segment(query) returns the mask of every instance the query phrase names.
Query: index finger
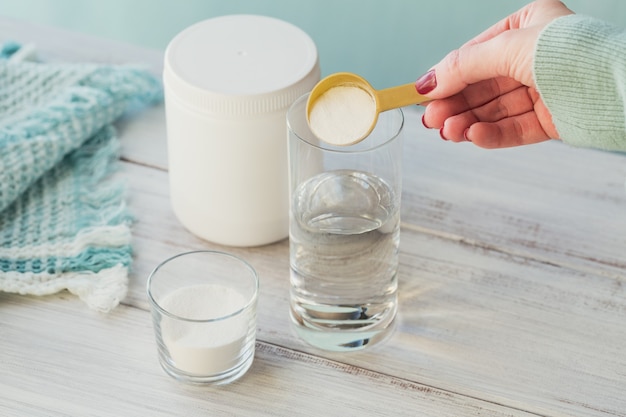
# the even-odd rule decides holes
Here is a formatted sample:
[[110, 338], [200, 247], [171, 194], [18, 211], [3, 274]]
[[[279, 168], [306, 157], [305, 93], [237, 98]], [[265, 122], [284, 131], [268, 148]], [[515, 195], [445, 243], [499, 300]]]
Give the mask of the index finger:
[[519, 19], [516, 18], [517, 14], [525, 10], [529, 5], [514, 14], [506, 17], [482, 32], [480, 34], [466, 42], [460, 47], [462, 48], [468, 46], [473, 45], [487, 41], [508, 30], [520, 28], [519, 23]]
[[[506, 31], [486, 41], [466, 46], [451, 52], [428, 73], [416, 82], [417, 91], [433, 99], [440, 99], [449, 97], [465, 89], [468, 85], [495, 78], [507, 77], [528, 86], [535, 86], [532, 77], [532, 54], [527, 52], [533, 50], [535, 36], [530, 33], [522, 33], [533, 29], [522, 29], [514, 31]], [[424, 91], [421, 84], [429, 77], [430, 91]]]

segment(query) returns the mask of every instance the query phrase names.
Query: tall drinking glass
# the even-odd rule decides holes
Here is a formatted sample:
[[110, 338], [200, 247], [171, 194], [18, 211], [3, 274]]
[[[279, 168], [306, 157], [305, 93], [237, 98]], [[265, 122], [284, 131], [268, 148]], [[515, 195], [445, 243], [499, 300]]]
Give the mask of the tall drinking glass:
[[402, 173], [401, 168], [401, 136], [404, 120], [402, 110], [396, 109], [381, 113], [375, 128], [369, 136], [359, 143], [349, 146], [333, 146], [322, 141], [311, 132], [307, 123], [305, 109], [308, 96], [306, 95], [294, 102], [287, 114], [290, 176], [290, 316], [296, 332], [303, 340], [316, 347], [334, 351], [348, 351], [361, 349], [383, 339], [390, 334], [397, 310], [397, 281]]

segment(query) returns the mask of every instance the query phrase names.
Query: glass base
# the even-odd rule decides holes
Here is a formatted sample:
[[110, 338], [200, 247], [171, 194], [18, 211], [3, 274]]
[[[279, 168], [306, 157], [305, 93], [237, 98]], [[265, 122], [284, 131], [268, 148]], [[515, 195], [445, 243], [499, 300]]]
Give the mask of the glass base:
[[359, 306], [314, 306], [292, 303], [290, 314], [293, 329], [300, 338], [307, 343], [319, 349], [338, 352], [355, 351], [364, 349], [380, 343], [385, 340], [392, 334], [395, 327], [396, 303], [391, 303], [387, 308], [373, 316], [367, 316], [368, 307]]
[[168, 375], [180, 382], [193, 385], [223, 385], [231, 383], [235, 381], [244, 375], [252, 365], [254, 357], [254, 349], [251, 349], [249, 355], [237, 366], [231, 369], [221, 373], [209, 376], [192, 374], [187, 373], [178, 369], [165, 358], [159, 355], [159, 361], [162, 368]]

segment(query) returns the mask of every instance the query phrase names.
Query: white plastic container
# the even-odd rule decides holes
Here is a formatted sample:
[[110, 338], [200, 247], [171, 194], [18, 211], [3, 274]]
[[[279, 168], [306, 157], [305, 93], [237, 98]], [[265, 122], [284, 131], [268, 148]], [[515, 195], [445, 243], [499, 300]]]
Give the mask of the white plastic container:
[[288, 236], [288, 171], [286, 113], [289, 107], [297, 98], [310, 91], [320, 78], [317, 49], [311, 38], [299, 28], [278, 19], [254, 15], [229, 15], [202, 21], [182, 31], [168, 45], [165, 55], [163, 76], [165, 97], [171, 203], [176, 216], [185, 227], [197, 236], [216, 243], [233, 246], [257, 246], [280, 240]]

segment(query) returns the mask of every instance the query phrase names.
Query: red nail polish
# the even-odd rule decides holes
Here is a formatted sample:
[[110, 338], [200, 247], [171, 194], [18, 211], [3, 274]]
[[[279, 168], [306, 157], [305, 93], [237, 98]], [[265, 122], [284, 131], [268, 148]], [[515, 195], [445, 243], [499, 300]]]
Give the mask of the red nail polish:
[[425, 119], [425, 114], [422, 114], [421, 120], [424, 127], [428, 129], [430, 129], [430, 127], [426, 124]]
[[446, 141], [449, 140], [444, 136], [443, 132], [444, 128], [443, 126], [439, 131], [439, 134], [441, 138], [442, 139]]
[[464, 140], [468, 142], [473, 142], [468, 138], [468, 134], [469, 128], [467, 128], [464, 130], [463, 137], [464, 135]]
[[435, 70], [431, 70], [426, 73], [417, 79], [415, 85], [416, 91], [420, 94], [425, 95], [435, 89], [437, 85]]

